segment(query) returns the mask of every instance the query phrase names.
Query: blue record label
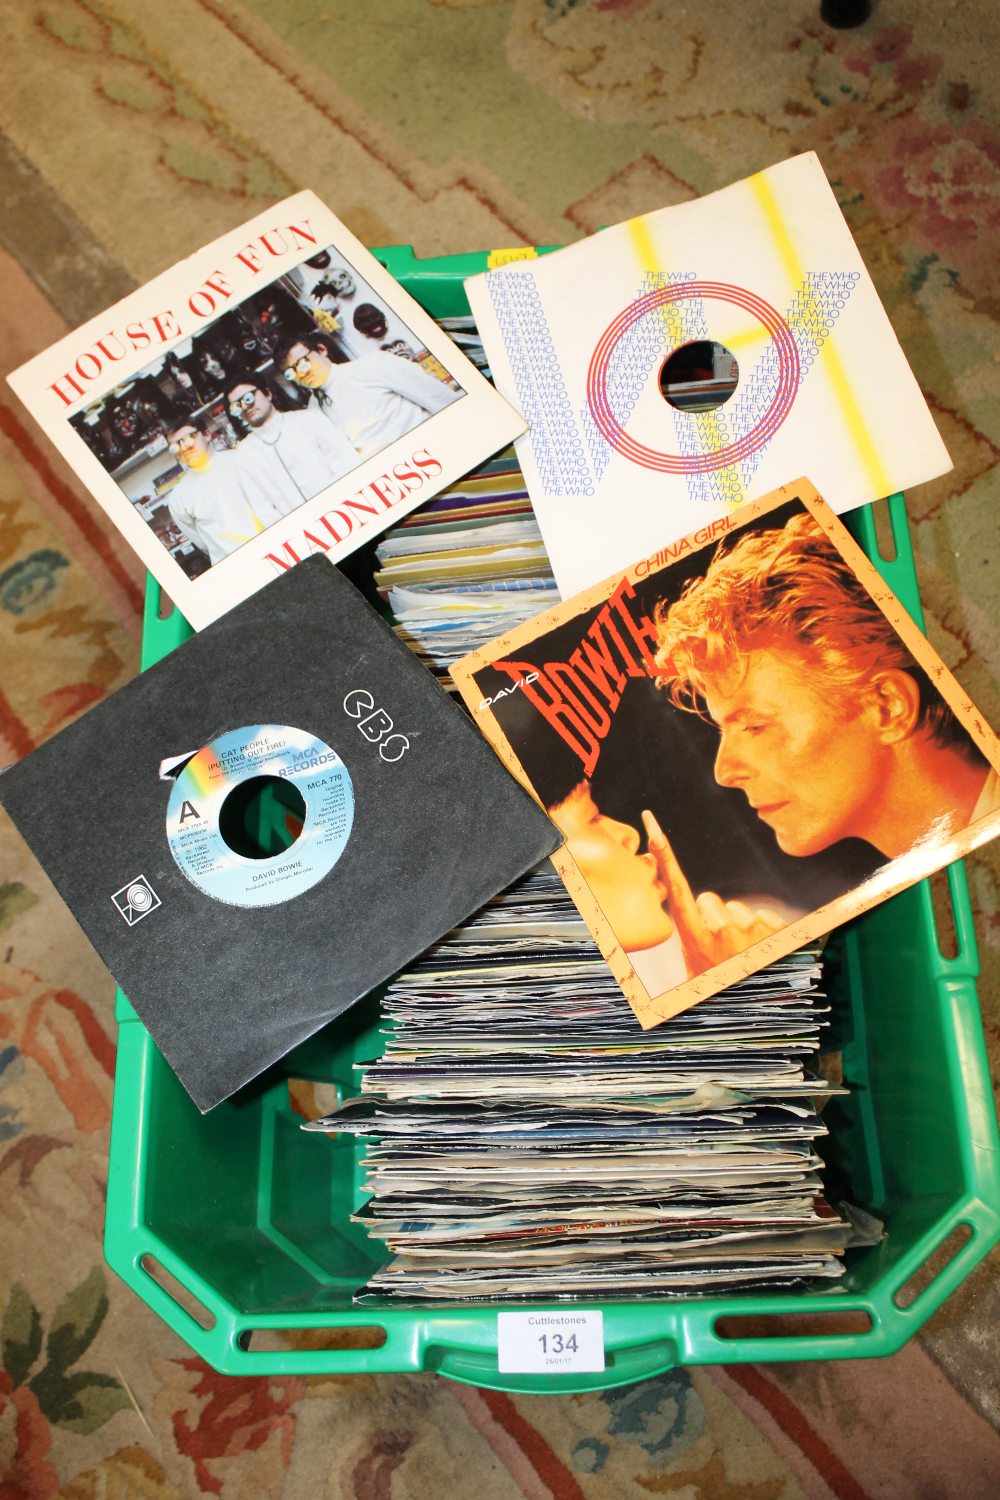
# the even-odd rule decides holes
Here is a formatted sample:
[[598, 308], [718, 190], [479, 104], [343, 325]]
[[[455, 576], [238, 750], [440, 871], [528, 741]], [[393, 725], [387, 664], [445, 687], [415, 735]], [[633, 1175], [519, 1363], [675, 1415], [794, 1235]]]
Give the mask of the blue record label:
[[[302, 730], [282, 725], [252, 725], [225, 733], [204, 746], [185, 765], [172, 788], [167, 807], [166, 828], [170, 850], [181, 872], [204, 894], [225, 903], [243, 907], [271, 906], [291, 900], [313, 887], [334, 868], [347, 846], [353, 824], [355, 801], [350, 773], [338, 754], [324, 742]], [[272, 856], [256, 858], [240, 854], [227, 843], [219, 826], [223, 807], [231, 793], [250, 778], [274, 777], [293, 783], [306, 805], [301, 829], [290, 846]]]

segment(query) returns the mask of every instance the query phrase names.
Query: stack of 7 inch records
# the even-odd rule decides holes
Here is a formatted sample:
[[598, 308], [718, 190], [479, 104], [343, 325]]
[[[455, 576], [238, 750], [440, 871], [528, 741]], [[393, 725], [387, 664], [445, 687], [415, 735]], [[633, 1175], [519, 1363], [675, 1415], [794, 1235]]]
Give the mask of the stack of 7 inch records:
[[[843, 1274], [842, 1249], [856, 1231], [823, 1197], [818, 1146], [826, 1132], [816, 1103], [833, 1089], [808, 1072], [827, 1021], [819, 946], [805, 947], [648, 1033], [643, 1031], [556, 872], [544, 865], [506, 892], [394, 979], [383, 996], [384, 1055], [358, 1068], [358, 1095], [306, 1129], [362, 1136], [365, 1203], [355, 1216], [390, 1257], [357, 1298], [503, 1302], [540, 1298], [706, 1295], [712, 1292], [797, 1286]], [[555, 603], [554, 582], [524, 504], [519, 469], [505, 456], [479, 470], [387, 534], [378, 550], [377, 584], [392, 605], [397, 631], [446, 683], [451, 662]]]
[[[0, 796], [200, 1110], [217, 1105], [386, 982], [384, 1055], [359, 1069], [357, 1097], [309, 1128], [368, 1138], [363, 1223], [391, 1257], [361, 1296], [483, 1300], [709, 1293], [838, 1277], [855, 1219], [825, 1202], [819, 1177], [823, 1097], [835, 1088], [808, 1074], [826, 1022], [821, 953], [825, 933], [1000, 833], [1000, 744], [838, 519], [839, 513], [944, 472], [950, 463], [816, 158], [805, 155], [700, 200], [616, 226], [559, 253], [501, 264], [466, 283], [473, 314], [445, 333], [312, 193], [299, 194], [218, 239], [14, 372], [11, 385], [198, 634], [0, 777]], [[722, 412], [672, 400], [668, 363], [696, 347], [738, 374]], [[393, 627], [331, 566], [377, 537], [377, 588]], [[284, 839], [257, 838], [257, 795], [277, 802]]]
[[[392, 605], [398, 632], [445, 682], [451, 674], [476, 722], [566, 836], [550, 870], [537, 870], [395, 978], [385, 995], [385, 1054], [360, 1069], [358, 1096], [308, 1128], [363, 1136], [366, 1202], [356, 1216], [391, 1256], [360, 1299], [506, 1300], [699, 1295], [801, 1285], [842, 1275], [844, 1247], [877, 1239], [881, 1229], [850, 1206], [830, 1207], [821, 1186], [822, 1098], [837, 1089], [811, 1073], [827, 1018], [821, 955], [824, 932], [997, 830], [995, 743], [837, 520], [802, 480], [559, 605], [539, 535], [518, 511], [518, 476], [501, 460], [458, 485], [384, 537], [376, 582]], [[848, 597], [855, 629], [883, 653], [879, 664], [900, 692], [923, 677], [939, 695], [953, 787], [933, 814], [934, 833], [902, 861], [874, 823], [803, 846], [777, 800], [773, 809], [743, 770], [731, 778], [703, 700], [669, 697], [671, 621], [730, 569], [745, 592], [756, 558], [770, 568], [769, 610], [800, 573]], [[636, 929], [646, 886], [664, 930]]]
[[692, 1295], [802, 1285], [807, 1279], [839, 1277], [851, 1228], [823, 1199], [817, 1143], [826, 1132], [814, 1103], [830, 1086], [805, 1073], [827, 1019], [818, 949], [803, 950], [648, 1033], [643, 1033], [554, 872], [540, 869], [499, 898], [393, 981], [385, 995], [385, 1055], [361, 1069], [359, 1096], [305, 1128], [371, 1137], [363, 1162], [369, 1201], [355, 1217], [392, 1255], [360, 1295], [360, 1301], [382, 1298], [505, 1301], [535, 1298]]

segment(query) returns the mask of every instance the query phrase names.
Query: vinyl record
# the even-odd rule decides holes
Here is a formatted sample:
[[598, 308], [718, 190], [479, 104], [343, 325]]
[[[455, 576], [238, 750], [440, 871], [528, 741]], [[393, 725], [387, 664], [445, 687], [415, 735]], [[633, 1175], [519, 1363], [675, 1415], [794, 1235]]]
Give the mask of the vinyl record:
[[[210, 898], [243, 907], [260, 907], [291, 900], [310, 889], [332, 869], [344, 851], [353, 825], [354, 798], [350, 775], [341, 757], [317, 737], [288, 726], [258, 724], [228, 732], [212, 741], [187, 761], [177, 775], [167, 808], [167, 840], [178, 867], [197, 888]], [[243, 853], [227, 838], [224, 820], [233, 798], [256, 783], [279, 780], [308, 790], [301, 798], [303, 817], [291, 843], [269, 855], [259, 852]]]
[[319, 555], [286, 572], [0, 777], [0, 798], [181, 1080], [203, 1111], [222, 1100], [393, 974], [548, 853], [560, 842], [552, 824], [507, 772], [474, 726], [352, 585]]

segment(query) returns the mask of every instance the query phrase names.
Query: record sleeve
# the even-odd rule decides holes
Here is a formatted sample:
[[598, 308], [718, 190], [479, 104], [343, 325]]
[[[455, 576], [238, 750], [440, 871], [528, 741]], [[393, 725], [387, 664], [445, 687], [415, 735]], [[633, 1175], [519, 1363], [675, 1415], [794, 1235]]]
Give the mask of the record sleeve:
[[650, 1027], [781, 958], [1000, 833], [1000, 742], [848, 532], [808, 482], [802, 479], [731, 513], [515, 629], [454, 665], [452, 674], [482, 730], [562, 830], [566, 843], [552, 858], [642, 1025]]
[[208, 1110], [400, 969], [555, 848], [561, 838], [551, 823], [506, 770], [473, 724], [336, 567], [315, 556], [265, 587], [0, 776], [0, 799], [201, 1111]]
[[818, 158], [806, 152], [702, 198], [638, 216], [542, 258], [518, 261], [471, 278], [465, 284], [498, 390], [521, 409], [530, 426], [516, 446], [560, 592], [565, 598], [805, 472], [838, 514], [946, 473], [951, 462]]
[[454, 343], [313, 192], [301, 192], [269, 208], [182, 261], [29, 361], [8, 378], [12, 388], [195, 630], [311, 554], [341, 559], [511, 441], [526, 425]]

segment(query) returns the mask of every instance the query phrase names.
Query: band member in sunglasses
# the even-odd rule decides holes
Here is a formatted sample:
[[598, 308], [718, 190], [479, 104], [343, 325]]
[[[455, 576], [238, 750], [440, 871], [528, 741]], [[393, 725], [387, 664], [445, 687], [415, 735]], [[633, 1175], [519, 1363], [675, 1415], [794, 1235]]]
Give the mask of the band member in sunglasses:
[[250, 430], [236, 451], [237, 460], [262, 487], [280, 514], [285, 515], [344, 476], [360, 462], [358, 455], [339, 429], [314, 408], [284, 411], [277, 408], [268, 390], [257, 383], [257, 377], [251, 375], [231, 382], [226, 393], [230, 413]]
[[203, 428], [191, 420], [184, 420], [166, 433], [170, 450], [185, 472], [171, 491], [168, 503], [169, 512], [177, 528], [206, 555], [213, 566], [279, 519], [282, 514], [268, 497], [262, 485], [249, 474], [233, 453], [215, 450]]
[[452, 386], [428, 374], [420, 366], [378, 350], [338, 364], [331, 356], [329, 339], [321, 335], [308, 334], [289, 339], [274, 352], [277, 365], [289, 381], [314, 393], [325, 416], [347, 436], [361, 458], [371, 456], [456, 400], [460, 393]]

